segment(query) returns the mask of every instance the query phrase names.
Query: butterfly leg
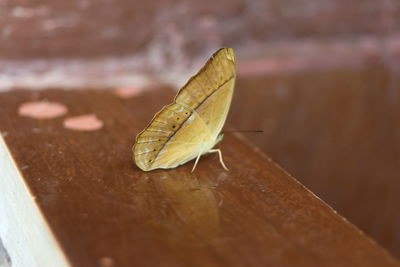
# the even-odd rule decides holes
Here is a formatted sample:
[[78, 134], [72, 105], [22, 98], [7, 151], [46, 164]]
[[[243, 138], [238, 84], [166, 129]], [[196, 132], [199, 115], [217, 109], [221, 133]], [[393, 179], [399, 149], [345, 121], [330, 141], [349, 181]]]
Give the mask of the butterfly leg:
[[219, 156], [219, 160], [221, 164], [225, 170], [229, 171], [229, 170], [226, 166], [223, 161], [222, 154], [221, 150], [219, 149], [212, 149], [207, 152], [209, 153], [213, 153], [217, 152]]
[[197, 165], [199, 160], [202, 153], [202, 151], [200, 151], [197, 157], [194, 165], [191, 171], [191, 173], [193, 173]]

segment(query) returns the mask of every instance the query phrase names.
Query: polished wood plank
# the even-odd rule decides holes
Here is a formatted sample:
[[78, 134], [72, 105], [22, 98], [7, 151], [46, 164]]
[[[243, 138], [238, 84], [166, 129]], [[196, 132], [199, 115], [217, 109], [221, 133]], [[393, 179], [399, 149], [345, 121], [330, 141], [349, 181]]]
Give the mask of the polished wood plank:
[[264, 129], [264, 134], [247, 134], [248, 140], [267, 154], [341, 214], [395, 255], [400, 258], [400, 239], [399, 230], [400, 214], [396, 203], [400, 203], [400, 126], [399, 122], [400, 106], [400, 87], [399, 72], [387, 65], [372, 63], [368, 66], [358, 69], [343, 69], [264, 76], [239, 77], [229, 121], [237, 129]]
[[[49, 90], [37, 92], [20, 90], [0, 94], [0, 129], [25, 183], [31, 192], [48, 225], [71, 264], [75, 266], [399, 266], [398, 262], [372, 240], [342, 217], [266, 156], [248, 144], [239, 136], [227, 135], [220, 145], [229, 173], [221, 167], [216, 155], [206, 155], [201, 159], [195, 172], [191, 174], [192, 162], [175, 169], [143, 172], [133, 165], [131, 148], [136, 134], [144, 128], [155, 112], [172, 100], [172, 92], [167, 88], [156, 88], [129, 99], [122, 99], [114, 95], [112, 91], [75, 91]], [[18, 107], [24, 102], [43, 99], [64, 103], [68, 108], [68, 113], [60, 118], [41, 120], [17, 116]], [[87, 132], [75, 131], [63, 128], [63, 121], [68, 116], [75, 116], [92, 113], [105, 123], [103, 129]]]

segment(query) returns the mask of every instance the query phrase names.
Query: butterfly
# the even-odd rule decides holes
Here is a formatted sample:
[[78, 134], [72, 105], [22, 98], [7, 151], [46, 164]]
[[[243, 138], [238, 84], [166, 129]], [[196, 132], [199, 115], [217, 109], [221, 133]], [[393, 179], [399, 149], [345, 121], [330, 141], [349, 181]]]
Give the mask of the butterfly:
[[234, 52], [232, 48], [222, 48], [215, 52], [212, 56], [197, 74], [191, 78], [179, 91], [172, 103], [164, 107], [157, 113], [146, 128], [136, 136], [136, 142], [133, 147], [134, 161], [139, 168], [144, 171], [150, 171], [156, 169], [167, 169], [174, 168], [196, 158], [192, 171], [194, 171], [201, 156], [207, 153], [218, 153], [220, 162], [224, 169], [228, 170], [223, 161], [221, 149], [213, 149], [223, 138], [221, 131], [224, 125], [230, 106], [233, 94], [236, 77], [236, 61]]

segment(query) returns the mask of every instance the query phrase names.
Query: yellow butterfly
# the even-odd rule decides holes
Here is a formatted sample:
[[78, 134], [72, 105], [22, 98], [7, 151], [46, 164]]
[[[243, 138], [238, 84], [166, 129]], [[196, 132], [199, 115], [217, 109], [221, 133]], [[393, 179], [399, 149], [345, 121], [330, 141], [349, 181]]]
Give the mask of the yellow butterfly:
[[220, 133], [227, 117], [233, 94], [236, 77], [236, 62], [233, 48], [220, 48], [207, 62], [204, 66], [195, 76], [191, 77], [184, 87], [177, 94], [173, 103], [162, 108], [154, 117], [146, 129], [137, 135], [135, 144], [133, 148], [134, 160], [137, 166], [144, 171], [174, 168], [196, 158], [192, 171], [193, 172], [202, 154], [218, 152], [221, 165], [227, 170], [222, 158], [221, 149], [212, 149], [224, 136]]

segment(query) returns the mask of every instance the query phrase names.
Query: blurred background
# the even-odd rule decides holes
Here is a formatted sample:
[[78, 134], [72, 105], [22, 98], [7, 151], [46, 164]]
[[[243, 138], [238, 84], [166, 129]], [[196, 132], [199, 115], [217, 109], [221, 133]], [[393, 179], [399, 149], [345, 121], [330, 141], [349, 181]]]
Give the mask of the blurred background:
[[70, 88], [78, 89], [97, 88], [144, 87], [158, 83], [168, 84], [177, 89], [221, 46], [234, 47], [238, 58], [238, 80], [229, 120], [231, 127], [239, 129], [262, 129], [265, 133], [248, 135], [248, 139], [331, 206], [396, 256], [400, 257], [400, 136], [400, 1], [396, 0], [330, 0], [247, 0], [193, 1], [171, 0], [138, 1], [116, 0], [52, 0], [22, 0], [16, 1], [0, 0], [0, 91], [17, 89]]

